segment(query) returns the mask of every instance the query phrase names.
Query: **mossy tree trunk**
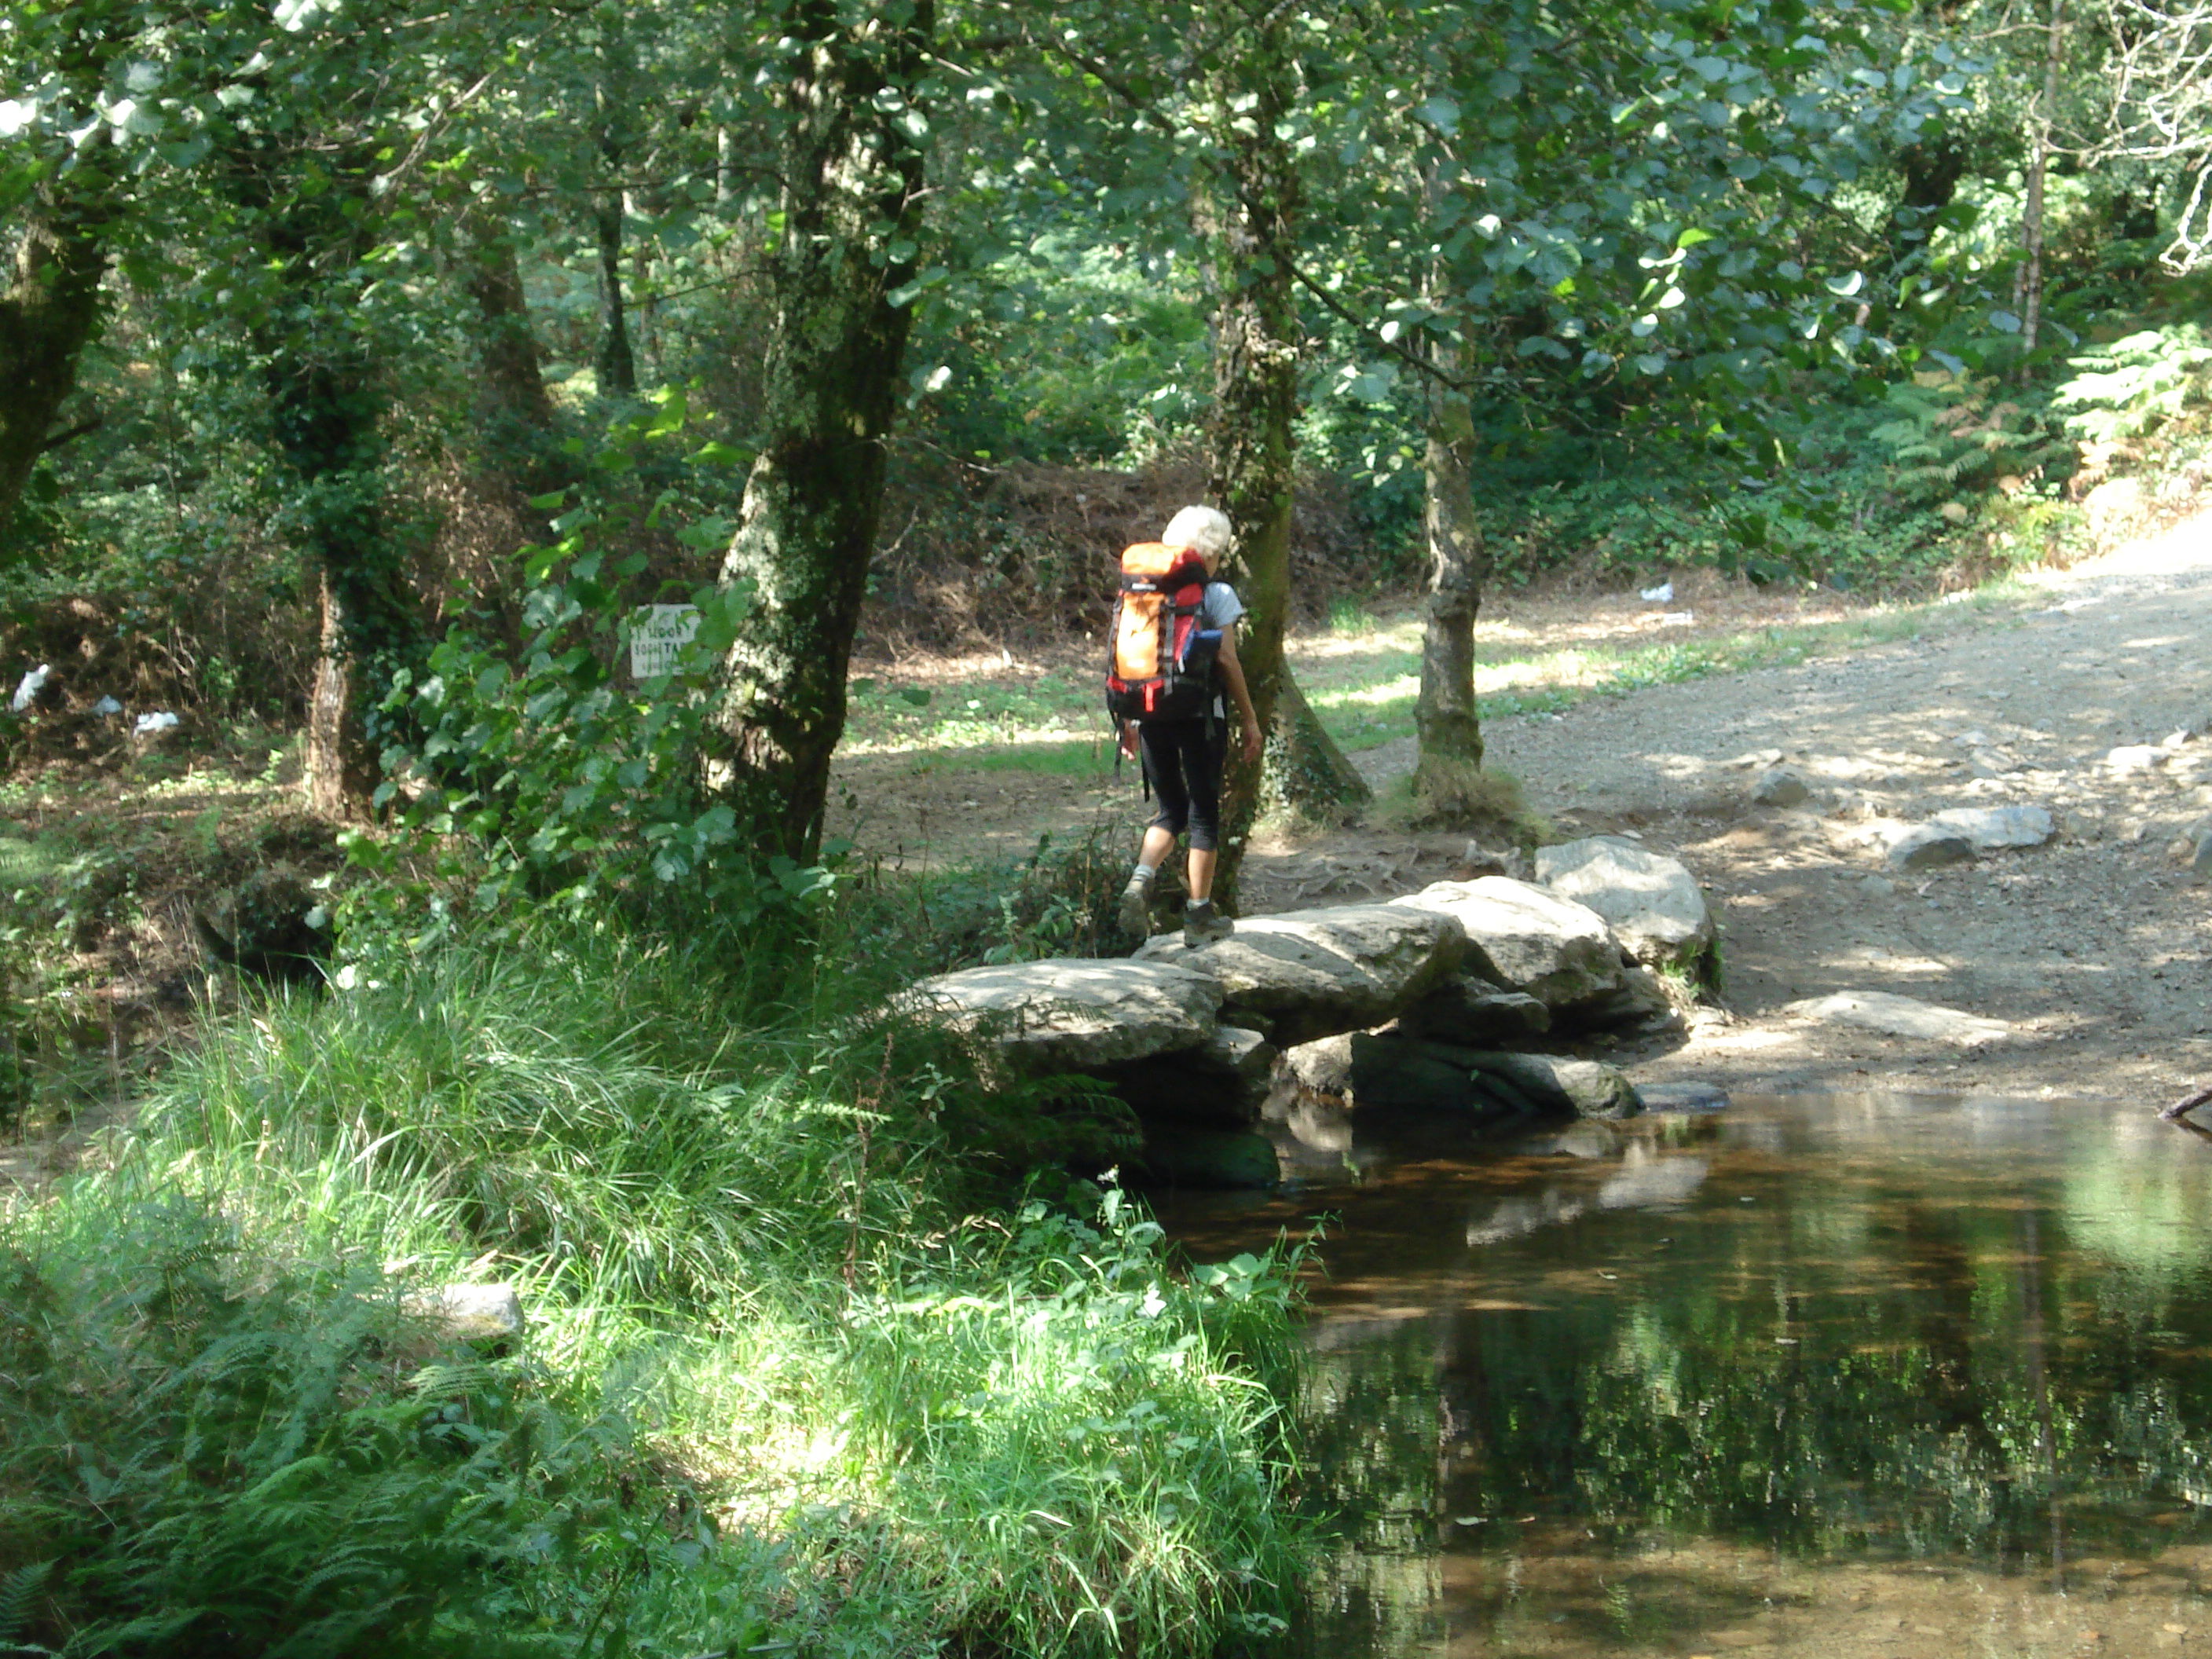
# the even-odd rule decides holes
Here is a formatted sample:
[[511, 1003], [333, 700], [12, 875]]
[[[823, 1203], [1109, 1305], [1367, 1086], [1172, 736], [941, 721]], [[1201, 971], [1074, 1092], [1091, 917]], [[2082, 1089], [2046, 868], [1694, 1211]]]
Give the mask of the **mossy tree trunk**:
[[[1213, 185], [1203, 205], [1219, 300], [1214, 323], [1215, 393], [1210, 447], [1210, 489], [1235, 529], [1228, 573], [1247, 605], [1237, 653], [1262, 731], [1272, 727], [1285, 676], [1284, 643], [1289, 585], [1288, 554], [1294, 495], [1294, 440], [1301, 331], [1295, 301], [1293, 254], [1302, 196], [1295, 157], [1279, 132], [1292, 100], [1295, 75], [1281, 8], [1272, 8], [1255, 23], [1237, 22], [1216, 57], [1210, 96], [1224, 125]], [[1233, 912], [1242, 856], [1261, 805], [1265, 761], [1249, 764], [1233, 743], [1225, 782], [1220, 855], [1214, 890], [1218, 901]]]
[[356, 816], [367, 808], [380, 770], [371, 719], [397, 670], [421, 654], [422, 622], [397, 547], [388, 533], [380, 425], [386, 399], [356, 285], [373, 215], [366, 159], [355, 155], [319, 175], [311, 161], [299, 176], [272, 181], [273, 164], [249, 167], [246, 197], [266, 215], [264, 234], [281, 325], [263, 334], [275, 445], [294, 478], [289, 512], [297, 540], [317, 571], [321, 627], [309, 709], [304, 782], [310, 810], [331, 817]]
[[834, 0], [814, 0], [797, 9], [791, 32], [800, 44], [781, 94], [782, 228], [769, 273], [775, 312], [765, 374], [764, 443], [747, 483], [739, 523], [720, 573], [723, 587], [742, 590], [750, 607], [727, 654], [714, 738], [703, 759], [705, 786], [734, 810], [741, 838], [755, 852], [810, 861], [818, 852], [830, 763], [846, 715], [846, 676], [880, 511], [887, 436], [894, 418], [911, 313], [898, 290], [913, 278], [921, 214], [923, 130], [904, 96], [921, 72], [934, 28], [932, 0], [872, 6], [858, 22], [842, 23]]
[[13, 270], [0, 299], [0, 553], [35, 465], [53, 443], [55, 422], [76, 384], [79, 360], [98, 325], [113, 216], [106, 172], [112, 151], [104, 138], [88, 142], [75, 171], [42, 183], [25, 208]]
[[1282, 809], [1320, 823], [1341, 822], [1354, 809], [1373, 800], [1372, 788], [1326, 729], [1286, 665], [1279, 682], [1276, 708], [1266, 757], [1263, 808]]
[[478, 437], [486, 461], [501, 479], [523, 496], [543, 495], [573, 481], [578, 467], [559, 447], [560, 422], [544, 378], [539, 346], [532, 320], [511, 227], [495, 216], [478, 209], [462, 225], [460, 283], [475, 316], [473, 345], [478, 374], [474, 392]]
[[1474, 632], [1489, 562], [1472, 496], [1471, 473], [1474, 438], [1470, 406], [1463, 392], [1433, 386], [1425, 453], [1425, 517], [1428, 562], [1421, 672], [1415, 714], [1419, 754], [1413, 785], [1425, 817], [1442, 823], [1463, 823], [1472, 815], [1468, 784], [1482, 765], [1484, 749], [1476, 693]]

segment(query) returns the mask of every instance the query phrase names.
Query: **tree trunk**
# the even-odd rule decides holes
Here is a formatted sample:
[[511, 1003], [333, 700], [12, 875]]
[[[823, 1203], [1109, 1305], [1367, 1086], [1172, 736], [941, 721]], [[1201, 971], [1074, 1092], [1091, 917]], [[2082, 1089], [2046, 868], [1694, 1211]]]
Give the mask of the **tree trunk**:
[[[2034, 115], [2032, 153], [2023, 201], [2023, 264], [2020, 313], [2024, 353], [2032, 353], [2036, 346], [2040, 326], [2044, 286], [2045, 194], [2063, 46], [2063, 0], [2049, 0], [2045, 78]], [[2024, 362], [2020, 371], [2024, 377], [2028, 370]]]
[[1373, 789], [1320, 721], [1285, 663], [1278, 684], [1276, 705], [1265, 759], [1262, 805], [1268, 810], [1285, 810], [1320, 823], [1341, 823], [1353, 809], [1372, 801]]
[[594, 227], [603, 289], [602, 332], [594, 366], [599, 392], [602, 397], [635, 397], [638, 386], [629, 337], [621, 273], [623, 215], [622, 193], [617, 190], [604, 192], [594, 206]]
[[639, 89], [635, 54], [617, 10], [609, 15], [602, 52], [602, 70], [596, 90], [598, 123], [597, 149], [605, 179], [592, 201], [593, 229], [602, 285], [602, 331], [594, 364], [599, 396], [635, 398], [637, 384], [622, 280], [622, 258], [626, 199], [621, 173], [631, 147], [630, 112]]
[[74, 387], [80, 358], [98, 323], [111, 218], [105, 173], [106, 144], [89, 143], [82, 172], [41, 185], [28, 207], [11, 278], [0, 296], [0, 553], [8, 553], [17, 508], [35, 464], [49, 447], [52, 423]]
[[380, 768], [370, 720], [395, 670], [419, 655], [422, 627], [397, 550], [385, 533], [380, 422], [385, 400], [354, 292], [330, 280], [331, 271], [350, 275], [364, 249], [371, 216], [365, 166], [343, 167], [319, 194], [270, 204], [277, 192], [296, 191], [297, 179], [272, 180], [257, 167], [246, 173], [249, 204], [268, 215], [265, 231], [283, 327], [264, 334], [274, 441], [297, 483], [291, 510], [301, 544], [318, 570], [322, 628], [310, 708], [304, 783], [310, 809], [330, 817], [356, 816], [367, 807]]
[[738, 526], [720, 573], [723, 588], [743, 590], [750, 605], [726, 660], [726, 681], [703, 774], [707, 787], [732, 807], [750, 850], [810, 862], [818, 852], [830, 761], [846, 717], [846, 676], [879, 514], [885, 467], [884, 441], [893, 420], [911, 311], [893, 296], [913, 276], [925, 158], [906, 125], [903, 91], [919, 74], [934, 29], [932, 0], [884, 7], [867, 24], [842, 27], [836, 0], [808, 0], [792, 27], [804, 43], [781, 98], [782, 234], [770, 270], [775, 314], [765, 374], [764, 443], [748, 480]]
[[1432, 413], [1426, 437], [1425, 524], [1428, 547], [1427, 599], [1420, 683], [1415, 712], [1419, 752], [1413, 786], [1425, 817], [1445, 823], [1462, 823], [1478, 815], [1472, 783], [1485, 754], [1474, 682], [1474, 632], [1489, 561], [1474, 507], [1470, 476], [1474, 436], [1468, 399], [1460, 392], [1431, 387]]
[[[1234, 526], [1229, 573], [1248, 609], [1238, 641], [1239, 658], [1262, 731], [1271, 728], [1285, 674], [1283, 647], [1288, 598], [1288, 553], [1294, 494], [1293, 428], [1297, 410], [1300, 332], [1291, 273], [1301, 195], [1294, 156], [1279, 132], [1291, 98], [1291, 64], [1280, 15], [1273, 14], [1227, 44], [1218, 58], [1211, 94], [1227, 123], [1211, 236], [1219, 303], [1215, 320], [1215, 396], [1211, 436], [1210, 489]], [[1215, 897], [1233, 912], [1241, 859], [1261, 803], [1263, 764], [1248, 764], [1233, 745], [1226, 778]]]
[[559, 421], [543, 376], [540, 356], [509, 227], [489, 215], [471, 214], [465, 224], [462, 285], [476, 316], [474, 343], [478, 371], [475, 400], [479, 441], [492, 469], [522, 496], [542, 495], [573, 480], [576, 468], [559, 449]]

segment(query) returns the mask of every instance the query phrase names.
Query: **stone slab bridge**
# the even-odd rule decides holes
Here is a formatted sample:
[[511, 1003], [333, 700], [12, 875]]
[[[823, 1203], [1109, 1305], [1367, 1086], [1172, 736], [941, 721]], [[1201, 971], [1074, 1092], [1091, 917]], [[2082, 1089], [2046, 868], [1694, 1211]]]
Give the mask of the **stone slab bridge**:
[[1658, 1030], [1679, 1020], [1676, 997], [1705, 977], [1715, 951], [1716, 927], [1705, 896], [1685, 866], [1623, 838], [1595, 837], [1539, 851], [1534, 883], [1498, 876], [1439, 883], [1388, 901], [1327, 907], [1241, 920], [1231, 938], [1190, 949], [1176, 933], [1153, 937], [1130, 958], [1060, 958], [969, 969], [921, 981], [901, 1000], [902, 1011], [983, 1044], [993, 1064], [1018, 1077], [1077, 1073], [1104, 1080], [1132, 1107], [1146, 1133], [1144, 1162], [1152, 1174], [1194, 1184], [1271, 1186], [1283, 1170], [1349, 1149], [1345, 1109], [1449, 1113], [1476, 1123], [1569, 1116], [1622, 1118], [1644, 1109], [1638, 1090], [1613, 1066], [1544, 1051], [1601, 1030]]

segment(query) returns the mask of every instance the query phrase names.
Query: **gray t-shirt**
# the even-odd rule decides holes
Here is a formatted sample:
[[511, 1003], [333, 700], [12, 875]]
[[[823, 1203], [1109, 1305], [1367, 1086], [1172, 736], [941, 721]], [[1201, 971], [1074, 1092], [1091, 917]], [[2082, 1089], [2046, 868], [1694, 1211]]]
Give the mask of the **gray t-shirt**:
[[1201, 629], [1224, 629], [1245, 613], [1245, 607], [1231, 586], [1218, 580], [1206, 584], [1200, 609], [1199, 623]]
[[[1208, 581], [1201, 599], [1198, 621], [1200, 629], [1224, 630], [1241, 618], [1246, 610], [1233, 587], [1225, 582]], [[1224, 693], [1217, 693], [1213, 711], [1216, 720], [1225, 720], [1228, 710]]]

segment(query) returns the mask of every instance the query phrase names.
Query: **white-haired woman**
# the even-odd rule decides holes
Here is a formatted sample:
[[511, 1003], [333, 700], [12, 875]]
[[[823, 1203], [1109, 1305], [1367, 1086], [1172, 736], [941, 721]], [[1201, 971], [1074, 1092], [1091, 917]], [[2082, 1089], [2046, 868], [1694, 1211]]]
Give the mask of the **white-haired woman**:
[[[1241, 724], [1243, 753], [1249, 763], [1258, 760], [1263, 739], [1236, 650], [1237, 624], [1245, 608], [1232, 586], [1217, 580], [1205, 584], [1199, 628], [1219, 632], [1216, 690], [1212, 708], [1200, 718], [1124, 721], [1120, 737], [1124, 753], [1139, 756], [1159, 810], [1147, 828], [1119, 909], [1123, 927], [1139, 939], [1149, 933], [1151, 898], [1158, 872], [1182, 833], [1189, 835], [1183, 941], [1193, 947], [1231, 934], [1234, 924], [1218, 912], [1210, 896], [1218, 857], [1221, 785], [1226, 750], [1226, 699], [1233, 702]], [[1232, 528], [1225, 514], [1212, 507], [1194, 506], [1179, 510], [1159, 538], [1166, 545], [1194, 549], [1214, 571], [1228, 550]]]

